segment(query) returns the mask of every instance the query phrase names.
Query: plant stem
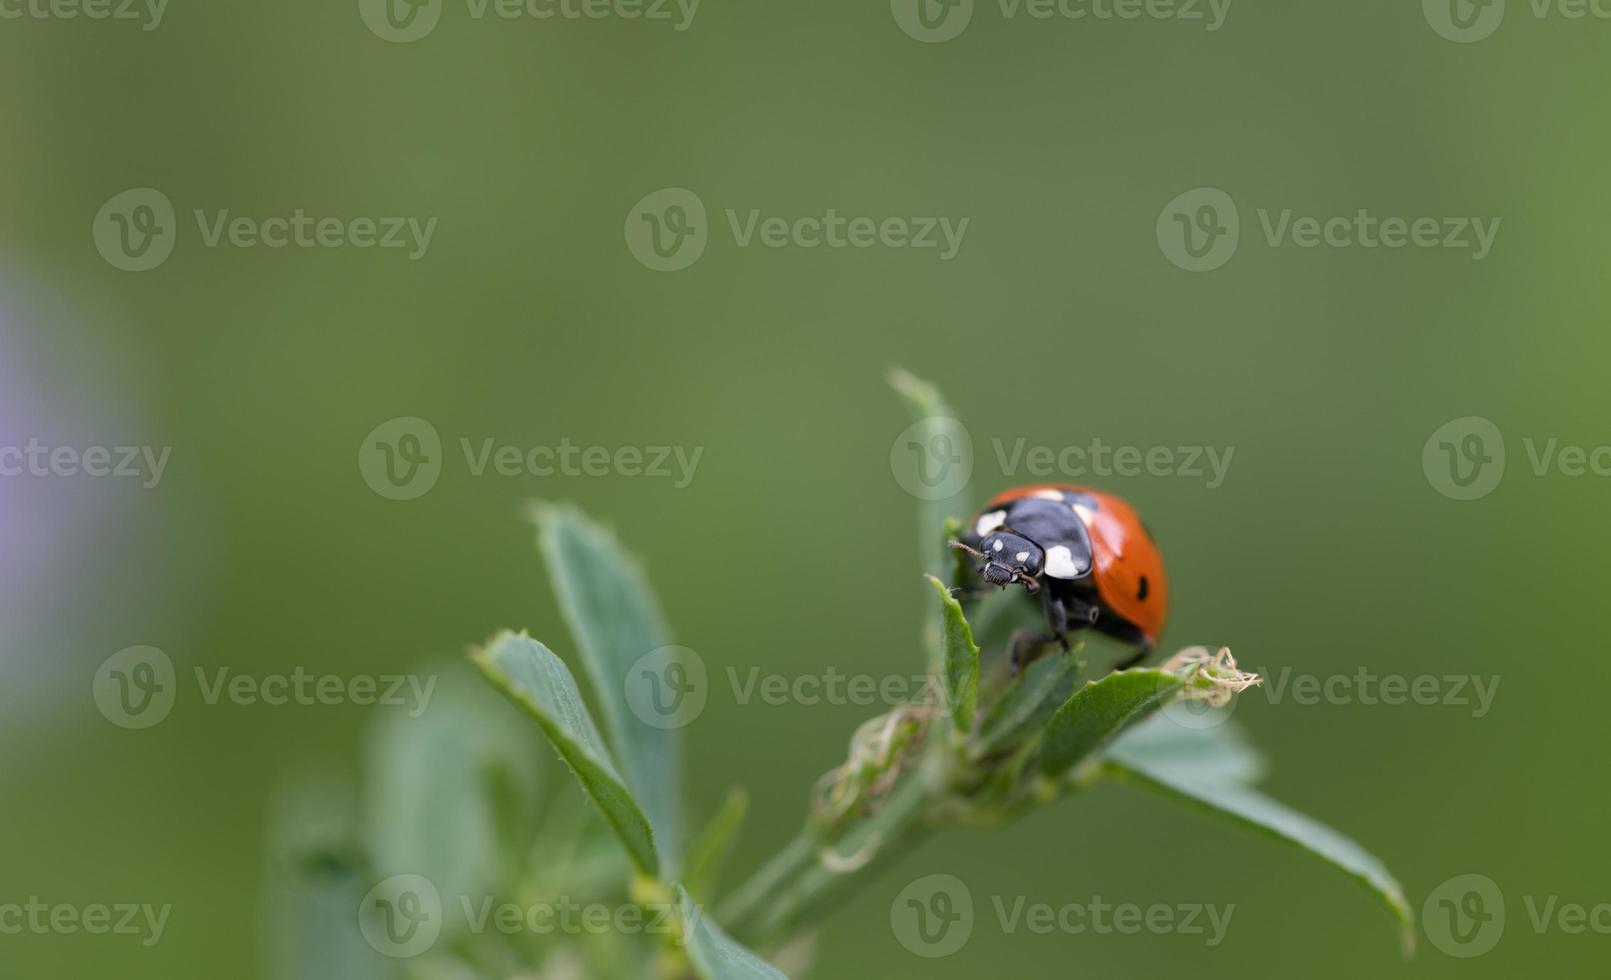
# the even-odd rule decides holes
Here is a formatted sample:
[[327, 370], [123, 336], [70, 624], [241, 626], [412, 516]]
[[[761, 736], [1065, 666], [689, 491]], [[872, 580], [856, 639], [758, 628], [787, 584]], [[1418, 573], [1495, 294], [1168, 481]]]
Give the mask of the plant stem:
[[[873, 877], [865, 872], [888, 864], [894, 856], [927, 834], [921, 818], [943, 785], [920, 765], [902, 779], [875, 813], [838, 836], [838, 840], [830, 842], [809, 826], [722, 903], [717, 915], [734, 935], [757, 945], [780, 939], [811, 921], [826, 906], [828, 897], [840, 895], [853, 880], [861, 884]], [[823, 860], [830, 847], [841, 863], [838, 868]]]

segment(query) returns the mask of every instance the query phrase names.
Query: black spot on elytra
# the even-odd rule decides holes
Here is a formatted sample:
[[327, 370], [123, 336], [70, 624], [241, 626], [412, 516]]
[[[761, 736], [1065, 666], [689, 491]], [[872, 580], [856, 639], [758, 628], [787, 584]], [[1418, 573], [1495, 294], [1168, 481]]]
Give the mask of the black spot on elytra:
[[1147, 577], [1143, 575], [1140, 579], [1137, 597], [1138, 600], [1145, 600], [1149, 593], [1149, 583]]

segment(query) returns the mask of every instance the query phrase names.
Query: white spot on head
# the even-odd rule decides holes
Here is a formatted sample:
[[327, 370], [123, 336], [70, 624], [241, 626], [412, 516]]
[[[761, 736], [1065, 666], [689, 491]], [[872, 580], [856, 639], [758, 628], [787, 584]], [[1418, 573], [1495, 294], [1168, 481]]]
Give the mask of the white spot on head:
[[1059, 545], [1048, 549], [1046, 553], [1045, 574], [1051, 577], [1066, 580], [1072, 580], [1081, 577], [1085, 570], [1081, 568], [1075, 563], [1071, 550], [1066, 546]]
[[1023, 551], [1016, 553], [1015, 560], [1019, 562], [1026, 562], [1030, 553], [1027, 551]]
[[1088, 525], [1092, 523], [1095, 512], [1090, 508], [1084, 505], [1076, 503], [1070, 506], [1073, 511], [1080, 519], [1084, 523]]
[[1038, 499], [1048, 500], [1061, 502], [1064, 498], [1064, 492], [1056, 489], [1043, 489], [1032, 492], [1031, 496]]
[[980, 516], [975, 527], [976, 535], [983, 537], [1003, 525], [1005, 518], [1005, 510], [998, 510]]
[[998, 539], [994, 543], [993, 547], [993, 551], [998, 552], [1003, 551], [1004, 545], [1002, 541]]

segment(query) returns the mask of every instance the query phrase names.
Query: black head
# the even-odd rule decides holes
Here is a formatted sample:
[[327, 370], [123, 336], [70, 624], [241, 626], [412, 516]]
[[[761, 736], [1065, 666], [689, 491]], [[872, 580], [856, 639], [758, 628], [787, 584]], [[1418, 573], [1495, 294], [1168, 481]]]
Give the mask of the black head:
[[1044, 570], [1045, 553], [1036, 543], [1006, 528], [1000, 528], [985, 536], [977, 549], [960, 542], [951, 541], [952, 547], [966, 551], [980, 562], [977, 571], [989, 583], [1003, 588], [1015, 582], [1024, 585], [1029, 592], [1034, 593], [1040, 589], [1038, 578]]

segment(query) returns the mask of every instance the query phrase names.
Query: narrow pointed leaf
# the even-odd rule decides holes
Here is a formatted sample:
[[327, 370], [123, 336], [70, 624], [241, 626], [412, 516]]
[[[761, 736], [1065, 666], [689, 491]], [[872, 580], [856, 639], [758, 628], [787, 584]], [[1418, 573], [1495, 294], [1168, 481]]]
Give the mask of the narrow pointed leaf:
[[1142, 669], [1111, 673], [1077, 691], [1052, 717], [1046, 727], [1040, 762], [1041, 771], [1048, 776], [1056, 776], [1076, 765], [1129, 725], [1142, 720], [1165, 704], [1183, 686], [1181, 677], [1161, 671]]
[[686, 889], [679, 885], [676, 890], [683, 928], [683, 940], [696, 971], [703, 980], [787, 980], [786, 976], [757, 955], [728, 937], [705, 913], [705, 909], [696, 905]]
[[1414, 916], [1397, 881], [1377, 858], [1347, 836], [1257, 791], [1248, 784], [1260, 774], [1259, 761], [1228, 725], [1199, 731], [1159, 722], [1139, 729], [1119, 740], [1108, 753], [1107, 769], [1113, 774], [1136, 781], [1192, 805], [1308, 851], [1360, 882], [1381, 900], [1400, 925], [1406, 949], [1414, 947]]
[[972, 464], [970, 440], [937, 387], [901, 369], [894, 369], [889, 374], [888, 381], [902, 398], [914, 423], [912, 437], [907, 446], [896, 446], [897, 453], [914, 453], [914, 459], [937, 448], [948, 447], [962, 457], [946, 465], [963, 467], [961, 478], [942, 482], [940, 489], [950, 489], [951, 484], [961, 484], [957, 492], [934, 499], [921, 498], [919, 509], [919, 538], [924, 572], [942, 577], [946, 575], [947, 560], [944, 554], [946, 522], [949, 518], [971, 514], [966, 487]]
[[581, 782], [611, 828], [615, 831], [636, 866], [646, 874], [656, 874], [659, 868], [654, 835], [647, 817], [614, 767], [593, 720], [568, 669], [551, 651], [524, 633], [503, 632], [471, 657], [494, 684], [532, 717]]
[[581, 663], [596, 696], [609, 742], [619, 761], [625, 781], [648, 814], [668, 874], [676, 874], [682, 860], [682, 736], [678, 726], [658, 727], [645, 723], [628, 707], [627, 685], [635, 668], [641, 673], [640, 660], [672, 642], [657, 600], [638, 563], [608, 529], [591, 521], [575, 507], [537, 503], [533, 513], [539, 527], [539, 547], [560, 607], [577, 645]]
[[706, 826], [689, 844], [683, 884], [691, 894], [709, 899], [715, 890], [716, 878], [724, 861], [736, 840], [748, 810], [749, 796], [742, 788], [734, 787], [729, 792], [721, 807]]
[[979, 649], [974, 643], [969, 625], [958, 602], [940, 579], [928, 575], [929, 580], [938, 592], [942, 606], [941, 636], [943, 653], [946, 706], [958, 731], [966, 733], [971, 730], [976, 710], [979, 679]]
[[1078, 651], [1068, 653], [1045, 656], [1025, 669], [1022, 676], [994, 705], [982, 724], [979, 739], [979, 754], [983, 755], [1016, 741], [1033, 727], [1037, 720], [1044, 722], [1069, 695], [1068, 688], [1079, 665]]

